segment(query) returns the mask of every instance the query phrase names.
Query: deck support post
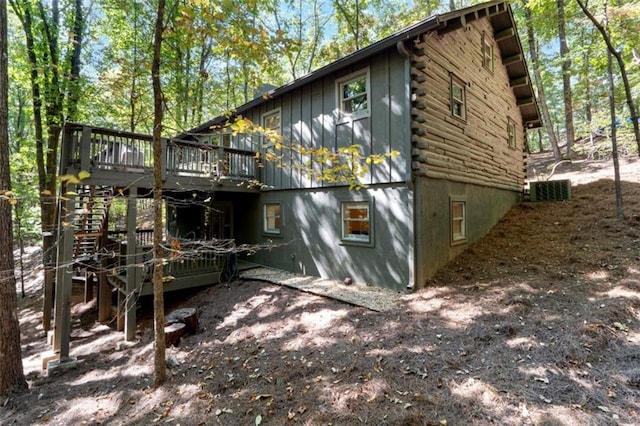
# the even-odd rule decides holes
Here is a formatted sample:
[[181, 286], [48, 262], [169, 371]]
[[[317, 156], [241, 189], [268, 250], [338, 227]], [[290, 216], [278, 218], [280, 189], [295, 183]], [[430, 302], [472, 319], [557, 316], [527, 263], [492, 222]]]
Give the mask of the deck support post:
[[[107, 271], [109, 264], [106, 256], [101, 256], [100, 261], [96, 275], [97, 279], [97, 296], [98, 318], [98, 322], [106, 322], [112, 317], [112, 294], [111, 287], [108, 282]], [[106, 228], [100, 238], [100, 247], [105, 248], [108, 246], [108, 231]], [[109, 221], [107, 216], [106, 223], [110, 222]]]
[[135, 339], [136, 329], [136, 303], [138, 295], [136, 291], [137, 283], [137, 251], [136, 244], [137, 210], [137, 188], [132, 186], [129, 190], [129, 195], [127, 201], [127, 225], [126, 276], [125, 313], [125, 341], [131, 341]]
[[55, 246], [54, 234], [51, 232], [47, 232], [43, 238], [43, 252], [44, 274], [44, 286], [43, 309], [43, 314], [42, 323], [44, 331], [47, 332], [51, 330], [51, 321], [53, 316], [54, 298], [55, 274], [55, 267], [53, 250]]
[[[70, 196], [66, 195], [64, 201], [60, 201], [60, 210], [59, 237], [57, 254], [56, 271], [55, 312], [55, 323], [53, 345], [53, 350], [58, 353], [61, 360], [69, 357], [69, 348], [71, 325], [71, 306], [72, 288], [73, 258], [73, 246], [74, 236], [73, 232], [74, 208], [75, 201]], [[63, 184], [61, 191], [62, 195], [75, 191], [75, 185], [67, 185]]]

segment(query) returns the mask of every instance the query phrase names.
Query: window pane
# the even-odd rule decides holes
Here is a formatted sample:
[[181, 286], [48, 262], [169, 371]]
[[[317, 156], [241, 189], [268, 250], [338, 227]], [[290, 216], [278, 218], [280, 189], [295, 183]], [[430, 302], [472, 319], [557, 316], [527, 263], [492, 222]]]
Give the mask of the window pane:
[[460, 203], [454, 203], [452, 207], [453, 217], [456, 218], [461, 218], [463, 214], [462, 204]]
[[461, 87], [454, 85], [452, 87], [452, 95], [453, 99], [461, 101], [463, 98], [462, 99], [463, 93], [463, 91]]
[[364, 77], [359, 78], [359, 79], [343, 84], [343, 98], [346, 99], [353, 97], [360, 94], [366, 93], [366, 78]]
[[368, 109], [367, 76], [368, 75], [364, 74], [350, 81], [343, 82], [339, 86], [339, 107], [342, 113], [348, 114], [363, 113], [367, 113]]
[[264, 232], [280, 232], [281, 224], [280, 208], [280, 204], [274, 204], [265, 204], [265, 208], [264, 211], [265, 215], [264, 222]]
[[454, 240], [459, 239], [464, 237], [463, 233], [463, 229], [462, 227], [463, 223], [461, 219], [456, 221], [454, 219], [453, 226], [453, 232]]
[[280, 131], [280, 114], [279, 112], [275, 112], [270, 114], [263, 117], [263, 127], [278, 132]]
[[370, 241], [370, 230], [369, 207], [367, 203], [352, 203], [348, 204], [344, 203], [343, 206], [342, 216], [343, 214], [343, 239], [351, 240], [364, 241], [366, 242]]
[[465, 202], [459, 201], [455, 201], [451, 203], [451, 219], [452, 241], [458, 241], [466, 239], [466, 228], [465, 221], [466, 217], [465, 206]]
[[366, 95], [361, 95], [352, 99], [345, 101], [344, 107], [344, 111], [350, 113], [367, 110], [367, 100]]
[[452, 111], [453, 115], [454, 115], [458, 117], [463, 117], [463, 113], [462, 104], [458, 103], [459, 102], [454, 102]]

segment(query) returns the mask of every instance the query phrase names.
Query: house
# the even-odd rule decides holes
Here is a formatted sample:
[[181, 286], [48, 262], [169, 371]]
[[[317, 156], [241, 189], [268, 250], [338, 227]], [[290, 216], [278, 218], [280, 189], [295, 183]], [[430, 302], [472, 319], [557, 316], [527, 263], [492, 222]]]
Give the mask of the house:
[[[400, 290], [423, 287], [431, 275], [484, 234], [520, 199], [525, 179], [524, 152], [526, 130], [540, 126], [540, 118], [512, 13], [507, 1], [495, 1], [444, 14], [433, 16], [286, 85], [272, 90], [237, 109], [236, 114], [277, 132], [289, 143], [334, 151], [355, 144], [362, 146], [365, 155], [396, 152], [400, 155], [374, 165], [362, 181], [367, 187], [356, 191], [319, 180], [299, 166], [312, 159], [297, 152], [285, 150], [283, 162], [264, 162], [260, 178], [267, 188], [248, 204], [235, 203], [236, 239], [240, 241], [274, 241], [288, 244], [252, 256], [254, 262], [299, 273], [351, 280]], [[208, 143], [211, 130], [225, 124], [227, 117], [217, 117], [182, 136]], [[261, 146], [242, 146], [244, 150], [261, 150]]]
[[[187, 259], [168, 256], [166, 290], [218, 282], [228, 264], [226, 257], [199, 248], [211, 240], [270, 247], [243, 257], [251, 262], [304, 274], [343, 279], [400, 290], [424, 287], [429, 277], [484, 234], [519, 200], [523, 191], [525, 131], [540, 126], [540, 118], [510, 6], [506, 1], [492, 1], [427, 19], [281, 87], [273, 89], [235, 110], [235, 117], [242, 116], [281, 136], [283, 145], [304, 148], [279, 150], [276, 161], [263, 160], [273, 148], [262, 134], [229, 131], [228, 116], [219, 117], [172, 139], [163, 139], [163, 184], [167, 215], [167, 240], [176, 240], [196, 254]], [[118, 294], [119, 318], [128, 340], [135, 336], [135, 296], [150, 293], [148, 262], [151, 251], [149, 232], [136, 227], [137, 198], [148, 196], [153, 185], [151, 137], [69, 123], [64, 130], [60, 164], [62, 174], [74, 176], [89, 172], [81, 181], [70, 179], [61, 191], [77, 195], [61, 198], [56, 280], [54, 350], [63, 358], [68, 355], [70, 290], [74, 277], [82, 270], [88, 288], [98, 287], [99, 320], [110, 317], [113, 291]], [[327, 167], [316, 154], [321, 148], [333, 153], [357, 144], [363, 155], [382, 155], [360, 179], [365, 186], [356, 190], [320, 177]], [[108, 232], [109, 204], [120, 195], [127, 198], [127, 229]]]

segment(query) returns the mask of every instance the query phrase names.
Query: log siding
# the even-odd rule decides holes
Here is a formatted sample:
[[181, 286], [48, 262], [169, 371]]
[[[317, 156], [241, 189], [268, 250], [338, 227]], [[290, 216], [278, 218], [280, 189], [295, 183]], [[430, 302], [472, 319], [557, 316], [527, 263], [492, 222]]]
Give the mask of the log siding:
[[[500, 51], [493, 39], [493, 30], [489, 20], [483, 19], [471, 23], [458, 30], [442, 34], [435, 32], [426, 33], [416, 41], [411, 60], [412, 116], [412, 171], [416, 177], [429, 177], [516, 191], [521, 191], [524, 183], [523, 164], [524, 133], [522, 119], [505, 67], [502, 63]], [[463, 120], [452, 115], [450, 88], [452, 75], [466, 84], [465, 93], [466, 112]], [[484, 65], [483, 46], [485, 36], [493, 42], [494, 68], [491, 72]], [[508, 124], [510, 120], [516, 124], [516, 147], [508, 145]]]

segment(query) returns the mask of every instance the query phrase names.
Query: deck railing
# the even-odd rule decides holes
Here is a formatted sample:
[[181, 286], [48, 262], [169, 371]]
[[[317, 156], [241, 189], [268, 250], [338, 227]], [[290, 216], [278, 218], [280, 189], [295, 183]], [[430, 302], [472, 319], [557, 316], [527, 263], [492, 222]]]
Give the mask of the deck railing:
[[[170, 276], [174, 278], [178, 278], [219, 272], [223, 269], [228, 254], [223, 252], [219, 252], [202, 248], [207, 245], [197, 241], [188, 242], [183, 242], [179, 251], [166, 250], [163, 271], [164, 276]], [[137, 243], [136, 248], [137, 258], [135, 261], [136, 266], [140, 267], [140, 278], [144, 281], [148, 281], [152, 279], [154, 250], [152, 241], [144, 244]], [[120, 257], [117, 263], [116, 275], [124, 275], [126, 270], [128, 255], [126, 242], [120, 240], [118, 249]], [[121, 232], [115, 232], [111, 231], [110, 235], [117, 235]], [[148, 234], [144, 232], [141, 234]]]
[[[143, 246], [153, 245], [154, 229], [136, 229], [135, 233], [136, 235], [136, 245]], [[108, 232], [108, 236], [112, 239], [116, 241], [126, 241], [127, 237], [127, 230], [113, 230]]]
[[[78, 167], [82, 170], [108, 170], [138, 173], [150, 172], [154, 168], [152, 138], [148, 135], [73, 124], [67, 124], [64, 129], [64, 134], [61, 152], [61, 164], [63, 169], [72, 166]], [[258, 179], [259, 169], [256, 158], [255, 151], [226, 147], [223, 143], [231, 145], [235, 141], [241, 146], [258, 146], [251, 140], [258, 137], [251, 135], [232, 135], [228, 132], [221, 132], [207, 138], [211, 143], [162, 138], [162, 142], [164, 154], [162, 168], [164, 175], [222, 178]]]

